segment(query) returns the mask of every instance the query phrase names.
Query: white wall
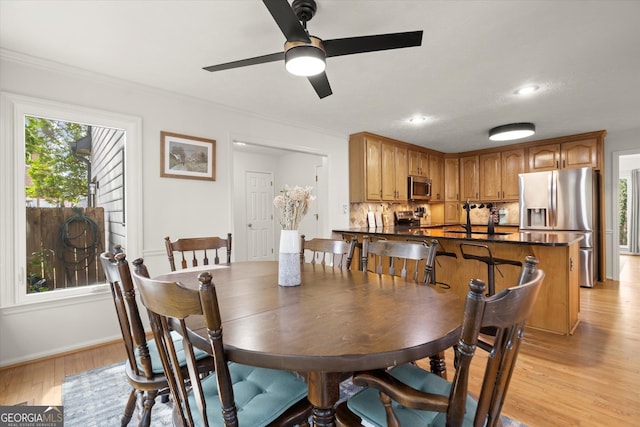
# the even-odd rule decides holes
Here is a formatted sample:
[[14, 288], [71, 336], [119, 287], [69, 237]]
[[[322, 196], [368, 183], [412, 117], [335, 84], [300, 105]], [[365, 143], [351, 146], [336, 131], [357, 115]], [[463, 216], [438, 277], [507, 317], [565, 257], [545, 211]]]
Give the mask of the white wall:
[[[290, 187], [298, 186], [303, 187], [309, 186], [314, 188], [314, 195], [317, 190], [318, 185], [315, 181], [316, 166], [324, 164], [321, 156], [314, 156], [298, 153], [292, 153], [279, 158], [279, 172], [276, 177], [275, 184], [275, 191], [276, 195], [286, 184]], [[318, 228], [314, 214], [318, 208], [326, 208], [326, 201], [320, 200], [315, 200], [312, 203], [307, 214], [300, 223], [299, 233], [305, 235], [307, 239], [318, 237], [325, 237], [330, 234], [323, 233]], [[279, 249], [279, 231], [276, 232], [276, 254]], [[280, 225], [276, 223], [276, 230], [280, 230]]]
[[[328, 134], [237, 112], [209, 103], [119, 81], [53, 64], [5, 53], [0, 60], [0, 90], [12, 93], [142, 117], [143, 165], [127, 165], [127, 168], [142, 167], [143, 228], [139, 230], [128, 229], [128, 233], [143, 233], [143, 250], [141, 254], [128, 254], [131, 259], [142, 255], [152, 274], [166, 270], [167, 263], [163, 246], [163, 236], [214, 234], [223, 235], [234, 228], [232, 156], [231, 141], [234, 136], [241, 135], [243, 140], [258, 141], [262, 144], [321, 153], [327, 155], [329, 174], [328, 215], [327, 228], [348, 228], [348, 214], [342, 214], [342, 205], [348, 203], [348, 166], [347, 135]], [[0, 366], [79, 348], [89, 344], [117, 338], [118, 334], [112, 302], [103, 296], [79, 299], [80, 307], [60, 305], [1, 309], [0, 314]], [[216, 182], [160, 178], [160, 134], [162, 130], [217, 140]], [[14, 286], [2, 282], [0, 286]]]
[[618, 209], [614, 208], [617, 198], [617, 188], [618, 176], [613, 164], [613, 153], [622, 152], [640, 149], [640, 123], [634, 123], [631, 127], [621, 131], [609, 130], [605, 140], [605, 162], [604, 166], [605, 170], [604, 176], [605, 204], [606, 260], [606, 278], [618, 277], [614, 273], [614, 267], [619, 264], [613, 260], [613, 249], [614, 221], [617, 217]]
[[[618, 257], [619, 251], [617, 235], [619, 227], [616, 223], [618, 216], [618, 188], [619, 170], [616, 166], [618, 157], [622, 154], [637, 153], [640, 148], [640, 123], [633, 123], [633, 125], [626, 129], [618, 131], [608, 131], [605, 141], [605, 154], [604, 158], [605, 176], [604, 188], [605, 192], [605, 223], [606, 243], [607, 247], [606, 254], [606, 278], [616, 280], [619, 276], [619, 261]], [[614, 166], [614, 157], [616, 163]]]

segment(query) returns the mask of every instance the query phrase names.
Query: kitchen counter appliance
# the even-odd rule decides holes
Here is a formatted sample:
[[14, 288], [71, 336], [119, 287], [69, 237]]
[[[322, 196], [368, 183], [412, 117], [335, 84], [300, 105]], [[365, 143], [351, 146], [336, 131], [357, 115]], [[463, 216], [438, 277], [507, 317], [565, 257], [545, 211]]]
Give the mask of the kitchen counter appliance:
[[578, 232], [584, 235], [580, 244], [579, 281], [581, 287], [593, 287], [594, 280], [599, 277], [597, 269], [597, 244], [596, 239], [598, 235], [598, 191], [600, 183], [598, 173], [590, 167], [585, 168], [567, 169], [519, 174], [520, 229], [559, 232]]
[[394, 220], [394, 224], [401, 227], [404, 226], [409, 227], [413, 227], [420, 226], [420, 217], [416, 216], [413, 211], [396, 211], [394, 214], [395, 219]]
[[431, 179], [425, 177], [417, 176], [408, 176], [408, 192], [409, 200], [418, 201], [427, 201], [431, 199], [431, 195], [432, 183]]

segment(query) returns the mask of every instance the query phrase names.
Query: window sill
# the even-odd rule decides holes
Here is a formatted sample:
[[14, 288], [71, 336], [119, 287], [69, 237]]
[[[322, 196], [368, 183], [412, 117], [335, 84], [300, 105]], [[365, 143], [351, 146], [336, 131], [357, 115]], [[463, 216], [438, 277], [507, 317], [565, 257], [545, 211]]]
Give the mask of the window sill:
[[[95, 285], [78, 292], [77, 288], [72, 295], [63, 290], [59, 291], [52, 291], [38, 295], [32, 294], [25, 296], [19, 301], [12, 305], [7, 305], [1, 308], [3, 314], [16, 314], [45, 309], [53, 309], [68, 306], [72, 306], [88, 302], [92, 302], [104, 300], [112, 298], [109, 285], [105, 284], [101, 285]], [[61, 295], [53, 295], [59, 293]]]

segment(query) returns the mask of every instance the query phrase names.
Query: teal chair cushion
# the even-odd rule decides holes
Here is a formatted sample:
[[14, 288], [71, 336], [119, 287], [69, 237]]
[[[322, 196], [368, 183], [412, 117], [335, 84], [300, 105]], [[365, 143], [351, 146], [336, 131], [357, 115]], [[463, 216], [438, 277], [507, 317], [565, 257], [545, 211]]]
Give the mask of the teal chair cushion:
[[[412, 364], [406, 364], [394, 368], [389, 371], [391, 375], [406, 384], [416, 389], [431, 393], [448, 396], [451, 384], [439, 376], [426, 371]], [[385, 410], [379, 398], [379, 391], [373, 388], [365, 388], [349, 399], [347, 403], [349, 409], [371, 425], [381, 427], [387, 427]], [[446, 413], [441, 413], [407, 408], [393, 401], [392, 406], [402, 426], [446, 426]], [[463, 425], [473, 426], [473, 420], [476, 410], [477, 402], [468, 396], [466, 407], [466, 412]]]
[[[162, 364], [155, 341], [152, 339], [147, 341], [147, 344], [151, 361], [152, 371], [155, 374], [163, 374], [164, 372]], [[175, 346], [180, 366], [186, 366], [186, 360], [182, 343], [182, 337], [177, 331], [171, 331], [171, 336]], [[208, 357], [208, 353], [194, 347], [194, 353], [196, 360], [200, 360], [204, 358]], [[142, 371], [143, 369], [139, 356], [139, 353], [137, 347], [135, 352], [138, 369]]]
[[[268, 425], [284, 412], [291, 406], [307, 395], [307, 384], [291, 372], [248, 366], [230, 362], [229, 367], [238, 417], [239, 426], [246, 426], [259, 427]], [[212, 374], [202, 380], [203, 391], [206, 397], [206, 412], [210, 426], [224, 426], [216, 376]], [[195, 399], [190, 392], [189, 401], [196, 426], [202, 426], [203, 424]]]

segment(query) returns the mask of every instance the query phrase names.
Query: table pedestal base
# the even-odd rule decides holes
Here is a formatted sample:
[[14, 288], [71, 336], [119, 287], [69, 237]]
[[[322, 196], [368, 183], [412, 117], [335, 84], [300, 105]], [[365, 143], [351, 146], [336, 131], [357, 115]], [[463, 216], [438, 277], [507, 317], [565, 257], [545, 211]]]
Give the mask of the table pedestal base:
[[308, 372], [308, 400], [313, 405], [312, 420], [312, 426], [323, 427], [336, 427], [334, 404], [338, 401], [340, 395], [339, 386], [341, 377], [339, 373], [316, 372]]

